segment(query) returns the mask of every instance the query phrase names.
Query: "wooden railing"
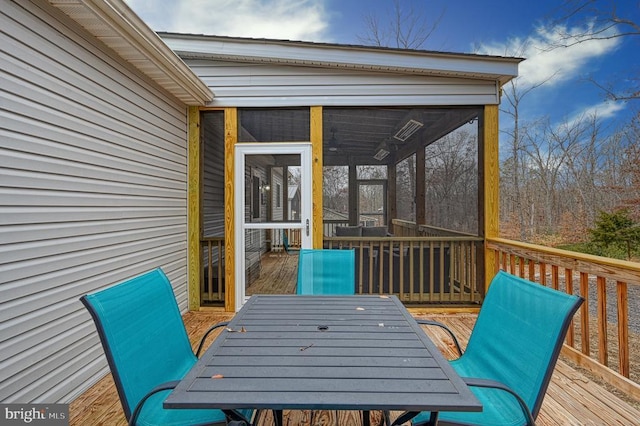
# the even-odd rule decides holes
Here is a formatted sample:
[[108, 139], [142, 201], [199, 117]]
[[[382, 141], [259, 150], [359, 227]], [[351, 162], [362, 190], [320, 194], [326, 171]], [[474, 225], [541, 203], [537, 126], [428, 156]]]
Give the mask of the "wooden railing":
[[224, 264], [224, 237], [204, 237], [201, 241], [204, 258], [202, 274], [200, 281], [200, 286], [201, 302], [205, 304], [224, 301], [224, 279], [225, 275]]
[[[584, 297], [585, 302], [576, 316], [567, 337], [564, 353], [577, 363], [626, 393], [640, 400], [640, 372], [631, 370], [630, 360], [640, 358], [640, 349], [637, 344], [640, 334], [640, 263], [623, 261], [496, 238], [486, 240], [487, 249], [493, 251], [495, 258], [495, 267], [547, 286]], [[630, 346], [630, 340], [637, 343]], [[630, 312], [630, 301], [633, 305]]]
[[405, 220], [393, 219], [391, 231], [396, 236], [410, 236], [433, 237], [452, 237], [456, 236], [465, 237], [474, 237], [474, 235], [472, 234], [461, 232], [429, 225], [419, 224]]
[[483, 245], [482, 238], [462, 237], [442, 237], [438, 238], [416, 237], [397, 237], [324, 237], [324, 247], [331, 249], [355, 249], [356, 261], [356, 293], [361, 294], [374, 294], [397, 295], [404, 303], [437, 303], [450, 305], [471, 304], [480, 304], [482, 299], [482, 279], [477, 269], [478, 261]]

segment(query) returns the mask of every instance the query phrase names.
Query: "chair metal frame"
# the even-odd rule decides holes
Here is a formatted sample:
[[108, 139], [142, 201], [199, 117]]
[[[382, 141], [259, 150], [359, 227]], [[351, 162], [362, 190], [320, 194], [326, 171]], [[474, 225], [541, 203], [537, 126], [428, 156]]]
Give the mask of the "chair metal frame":
[[[175, 388], [184, 374], [196, 361], [206, 339], [212, 331], [228, 324], [222, 321], [209, 328], [202, 337], [195, 355], [192, 350], [169, 279], [161, 269], [157, 268], [105, 289], [82, 296], [80, 300], [89, 312], [95, 324], [128, 424], [137, 425], [144, 407], [162, 413], [178, 417], [178, 421], [187, 424], [249, 425], [258, 418], [258, 413], [253, 410], [200, 410], [167, 410], [161, 407], [162, 400], [156, 398], [152, 407], [148, 400], [158, 393]], [[146, 350], [144, 344], [155, 338], [145, 334], [147, 330], [143, 326], [147, 319], [159, 321], [162, 329], [157, 332], [160, 337], [166, 332], [175, 340], [164, 341], [152, 349], [157, 353], [166, 349], [166, 357], [172, 361], [163, 364], [181, 371], [159, 372], [153, 362], [157, 357], [147, 363], [142, 359], [139, 366], [123, 365], [139, 356], [144, 356]], [[145, 390], [132, 388], [144, 381], [151, 381], [164, 376], [162, 381]], [[145, 418], [143, 424], [148, 425], [153, 419]], [[143, 377], [155, 376], [147, 380]]]
[[[396, 426], [411, 420], [414, 426], [433, 425], [462, 425], [477, 424], [481, 425], [516, 424], [534, 425], [567, 333], [574, 315], [585, 300], [580, 296], [567, 294], [521, 278], [500, 270], [492, 281], [464, 353], [453, 332], [441, 323], [427, 320], [418, 320], [420, 324], [441, 326], [451, 335], [461, 357], [449, 362], [480, 400], [502, 403], [501, 410], [496, 409], [489, 413], [447, 413], [405, 412], [390, 425]], [[482, 417], [494, 416], [490, 421]], [[390, 415], [384, 413], [388, 422]]]

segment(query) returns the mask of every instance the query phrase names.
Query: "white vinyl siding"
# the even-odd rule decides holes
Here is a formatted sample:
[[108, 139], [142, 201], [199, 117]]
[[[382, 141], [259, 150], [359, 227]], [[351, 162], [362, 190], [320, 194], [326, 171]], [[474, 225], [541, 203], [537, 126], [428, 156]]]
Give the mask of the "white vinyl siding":
[[282, 65], [212, 61], [185, 57], [185, 61], [193, 70], [214, 92], [213, 106], [254, 107], [305, 106], [310, 105], [339, 106], [448, 105], [476, 105], [497, 104], [499, 100], [497, 82], [490, 80], [426, 76], [395, 73], [370, 72], [351, 70]]
[[78, 297], [156, 267], [162, 267], [174, 286], [180, 308], [187, 309], [187, 195], [187, 107], [146, 78], [60, 12], [42, 2], [0, 1], [0, 210], [0, 397], [0, 402], [68, 402], [108, 371], [93, 323]]

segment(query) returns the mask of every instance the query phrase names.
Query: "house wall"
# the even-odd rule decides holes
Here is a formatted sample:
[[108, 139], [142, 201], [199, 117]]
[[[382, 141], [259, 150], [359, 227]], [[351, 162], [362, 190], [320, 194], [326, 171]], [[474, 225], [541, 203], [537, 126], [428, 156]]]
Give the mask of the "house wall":
[[202, 136], [203, 155], [202, 180], [203, 192], [202, 199], [203, 235], [214, 237], [224, 236], [224, 115], [224, 111], [207, 111], [202, 114], [201, 132]]
[[409, 75], [401, 74], [280, 65], [200, 60], [181, 55], [187, 64], [215, 93], [212, 106], [252, 107], [303, 106], [319, 105], [326, 106], [352, 106], [419, 105], [424, 106], [437, 105], [441, 106], [498, 104], [499, 98], [498, 89], [495, 81]]
[[187, 307], [186, 215], [187, 107], [149, 81], [69, 19], [43, 2], [0, 1], [0, 220], [0, 402], [68, 402], [109, 371], [93, 324], [78, 297], [156, 267], [162, 267], [172, 281], [181, 310]]

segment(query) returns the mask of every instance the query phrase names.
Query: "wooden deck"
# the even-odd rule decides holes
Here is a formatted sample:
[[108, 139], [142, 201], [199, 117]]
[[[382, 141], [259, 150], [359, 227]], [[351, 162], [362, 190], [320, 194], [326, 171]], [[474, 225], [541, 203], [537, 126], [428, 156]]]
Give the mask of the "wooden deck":
[[246, 295], [249, 296], [255, 294], [295, 294], [296, 290], [298, 255], [297, 251], [291, 249], [290, 254], [283, 252], [270, 252], [262, 256], [260, 275], [246, 290]]
[[[557, 365], [540, 414], [536, 423], [541, 426], [564, 425], [625, 425], [640, 424], [640, 402], [631, 400], [627, 402], [593, 381], [582, 372], [573, 368], [565, 361], [561, 359]], [[71, 403], [70, 410], [70, 425], [127, 425], [111, 376], [108, 375]], [[330, 425], [360, 425], [358, 412], [340, 412], [336, 420], [334, 412], [285, 411], [285, 425], [293, 426]], [[198, 337], [213, 323], [231, 318], [232, 314], [216, 311], [204, 311], [185, 313], [184, 320], [188, 333], [194, 345], [198, 343]], [[430, 315], [416, 314], [416, 317], [437, 319], [447, 324], [459, 337], [464, 348], [476, 318], [475, 314], [436, 314]], [[426, 330], [446, 357], [452, 357], [454, 349], [451, 341], [440, 329], [430, 329]], [[270, 414], [266, 413], [261, 419], [260, 425], [269, 425], [273, 424]], [[372, 413], [373, 425], [380, 419], [379, 413]]]

